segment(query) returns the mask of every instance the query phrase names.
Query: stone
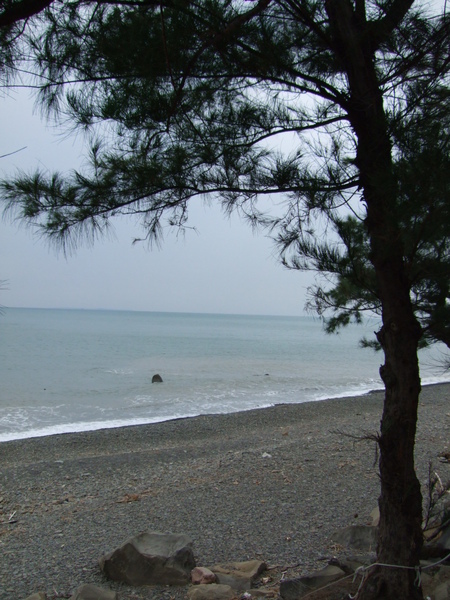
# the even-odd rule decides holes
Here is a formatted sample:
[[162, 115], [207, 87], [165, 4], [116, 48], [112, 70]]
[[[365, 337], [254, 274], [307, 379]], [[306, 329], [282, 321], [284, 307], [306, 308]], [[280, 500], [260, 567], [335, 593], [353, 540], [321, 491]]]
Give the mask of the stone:
[[[430, 597], [434, 600], [450, 600], [450, 567], [446, 565], [441, 565], [436, 572], [435, 567], [434, 567], [428, 571], [429, 575], [426, 570], [422, 570], [422, 584], [424, 597]], [[423, 569], [427, 569], [427, 566], [423, 564]]]
[[209, 567], [216, 576], [218, 584], [228, 585], [237, 591], [244, 591], [249, 589], [260, 574], [267, 569], [267, 565], [263, 562], [258, 560], [250, 560], [252, 561], [236, 562]]
[[70, 598], [69, 600], [117, 600], [118, 596], [116, 592], [109, 590], [90, 584], [85, 584], [80, 586]]
[[380, 517], [380, 511], [378, 506], [371, 511], [370, 516], [371, 521], [370, 525], [376, 527], [379, 525]]
[[216, 575], [209, 569], [205, 567], [195, 567], [191, 573], [191, 581], [193, 585], [208, 584], [216, 583]]
[[352, 549], [365, 552], [370, 552], [377, 549], [377, 527], [360, 525], [353, 525], [355, 526], [350, 526], [335, 532], [332, 536], [333, 541]]
[[46, 594], [43, 592], [36, 592], [38, 593], [34, 593], [26, 598], [25, 600], [46, 600], [47, 598]]
[[276, 589], [255, 588], [257, 589], [252, 589], [248, 590], [249, 595], [253, 598], [261, 598], [265, 599], [279, 596]]
[[334, 558], [330, 559], [328, 564], [339, 567], [346, 575], [352, 574], [362, 567], [367, 567], [372, 564], [376, 562], [376, 554], [359, 554], [356, 556], [349, 555], [347, 556], [343, 556], [339, 558]]
[[442, 533], [438, 539], [437, 543], [441, 548], [445, 550], [450, 551], [450, 526], [448, 526], [443, 529]]
[[439, 536], [432, 540], [424, 544], [422, 551], [421, 558], [443, 558], [450, 553], [450, 526], [446, 526], [442, 531]]
[[116, 581], [121, 581], [133, 586], [148, 585], [185, 585], [189, 582], [192, 569], [196, 566], [192, 548], [192, 541], [186, 535], [166, 534], [155, 532], [143, 532], [127, 541], [119, 548], [101, 558], [99, 562], [100, 567], [107, 577]]
[[190, 600], [231, 600], [236, 597], [235, 592], [230, 586], [218, 584], [201, 584], [193, 587], [189, 590], [187, 595]]
[[158, 374], [154, 374], [152, 378], [152, 383], [162, 383], [163, 381], [162, 377]]
[[285, 600], [297, 600], [317, 589], [321, 588], [336, 580], [343, 578], [346, 574], [338, 566], [328, 565], [327, 567], [310, 575], [305, 576], [293, 579], [287, 579], [280, 582], [280, 596]]
[[450, 596], [449, 594], [450, 590], [449, 582], [445, 582], [440, 584], [435, 588], [433, 592], [433, 596], [434, 600], [449, 600]]

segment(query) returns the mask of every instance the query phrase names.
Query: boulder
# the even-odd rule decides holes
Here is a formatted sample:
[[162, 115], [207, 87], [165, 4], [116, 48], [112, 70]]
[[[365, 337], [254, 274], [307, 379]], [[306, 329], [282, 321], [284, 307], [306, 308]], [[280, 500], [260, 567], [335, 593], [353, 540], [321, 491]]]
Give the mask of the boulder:
[[[260, 588], [253, 589], [253, 588], [249, 590], [248, 591], [248, 596], [253, 599], [253, 598], [257, 598], [268, 599], [278, 597], [278, 596], [277, 590], [273, 588], [272, 589]], [[241, 598], [242, 600], [242, 595]]]
[[433, 596], [434, 600], [449, 600], [450, 596], [450, 584], [447, 582], [445, 582], [440, 584], [435, 588], [433, 592]]
[[154, 374], [152, 378], [152, 383], [162, 383], [163, 381], [162, 377], [158, 374]]
[[25, 600], [46, 600], [47, 597], [45, 593], [43, 592], [36, 592], [38, 593], [34, 593], [26, 598]]
[[80, 586], [70, 598], [69, 600], [117, 600], [118, 598], [117, 593], [111, 590], [109, 590], [90, 584], [85, 584]]
[[155, 532], [144, 532], [130, 539], [117, 549], [101, 558], [99, 562], [100, 567], [107, 577], [116, 581], [121, 581], [133, 586], [148, 585], [184, 585], [189, 583], [192, 569], [196, 566], [192, 548], [192, 541], [186, 535], [166, 534]]
[[442, 533], [438, 539], [437, 543], [443, 550], [447, 551], [447, 554], [450, 550], [450, 527], [448, 524], [442, 531]]
[[213, 584], [200, 584], [193, 587], [188, 591], [188, 596], [189, 600], [230, 600], [235, 598], [235, 592], [229, 585]]
[[191, 582], [195, 585], [216, 583], [216, 575], [209, 569], [205, 567], [195, 567], [191, 573]]
[[337, 581], [345, 576], [345, 572], [337, 566], [329, 565], [327, 567], [310, 575], [305, 576], [293, 579], [286, 579], [280, 582], [280, 596], [285, 600], [297, 600], [306, 595], [309, 595], [312, 591], [317, 590], [334, 581]]
[[333, 541], [352, 549], [364, 552], [370, 552], [376, 550], [377, 544], [377, 527], [360, 525], [353, 526], [350, 526], [335, 532], [332, 536]]
[[339, 567], [346, 575], [352, 574], [363, 567], [367, 567], [372, 564], [376, 562], [376, 554], [359, 554], [356, 556], [349, 555], [338, 558], [334, 557], [330, 559], [328, 564], [330, 565]]
[[443, 558], [450, 553], [450, 526], [447, 526], [442, 529], [442, 531], [436, 538], [431, 541], [424, 544], [422, 551], [421, 558], [425, 559], [430, 558]]
[[435, 568], [430, 569], [431, 573], [429, 576], [427, 570], [422, 571], [422, 582], [424, 597], [430, 597], [434, 600], [450, 600], [450, 567], [445, 565], [441, 565], [436, 572]]
[[250, 589], [255, 580], [267, 567], [264, 562], [256, 560], [251, 560], [249, 561], [228, 563], [226, 564], [212, 566], [210, 569], [215, 575], [219, 584], [227, 585], [237, 591], [244, 591]]

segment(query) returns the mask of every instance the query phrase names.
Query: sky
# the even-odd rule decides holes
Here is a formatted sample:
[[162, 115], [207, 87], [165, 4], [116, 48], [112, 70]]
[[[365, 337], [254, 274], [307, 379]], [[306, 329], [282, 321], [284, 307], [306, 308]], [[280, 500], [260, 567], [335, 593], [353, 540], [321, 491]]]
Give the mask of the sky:
[[[159, 249], [149, 249], [145, 243], [131, 244], [134, 238], [142, 236], [143, 231], [135, 220], [119, 217], [112, 220], [114, 234], [97, 241], [93, 246], [82, 245], [68, 257], [28, 228], [0, 215], [0, 278], [4, 283], [0, 295], [0, 305], [13, 307], [66, 308], [241, 314], [303, 315], [307, 289], [314, 281], [313, 275], [285, 269], [278, 261], [273, 242], [260, 233], [255, 233], [235, 215], [230, 219], [222, 214], [218, 206], [206, 207], [198, 201], [190, 210], [190, 222], [197, 230], [188, 230], [183, 237], [169, 231]], [[0, 156], [25, 148], [14, 154], [0, 159], [0, 176], [14, 174], [18, 169], [32, 171], [38, 168], [54, 172], [79, 168], [83, 158], [83, 140], [79, 137], [70, 137], [42, 121], [27, 91], [22, 90], [0, 97]]]

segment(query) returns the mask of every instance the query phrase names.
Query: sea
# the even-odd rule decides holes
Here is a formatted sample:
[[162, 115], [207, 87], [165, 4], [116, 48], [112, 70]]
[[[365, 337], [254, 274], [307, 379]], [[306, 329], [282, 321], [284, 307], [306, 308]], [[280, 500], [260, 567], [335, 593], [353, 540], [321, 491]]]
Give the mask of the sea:
[[[297, 317], [84, 310], [5, 308], [0, 316], [0, 442], [17, 439], [157, 422], [206, 414], [231, 413], [281, 404], [309, 402], [364, 394], [383, 387], [378, 372], [383, 355], [359, 347], [359, 340], [365, 335], [370, 337], [380, 324], [372, 318], [363, 326], [348, 327], [335, 336], [325, 334], [320, 320], [311, 316]], [[423, 384], [450, 381], [450, 374], [443, 369], [444, 349], [436, 346], [420, 354], [421, 375]], [[160, 374], [163, 383], [151, 383], [155, 374]]]

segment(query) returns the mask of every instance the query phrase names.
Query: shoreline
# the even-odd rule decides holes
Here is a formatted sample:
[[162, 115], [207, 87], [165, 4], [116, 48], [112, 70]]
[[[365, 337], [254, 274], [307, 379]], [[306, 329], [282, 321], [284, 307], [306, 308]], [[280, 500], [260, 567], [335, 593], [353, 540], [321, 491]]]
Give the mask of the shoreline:
[[[130, 427], [135, 427], [153, 425], [161, 423], [195, 418], [205, 416], [237, 415], [255, 410], [265, 410], [285, 405], [312, 404], [320, 403], [338, 400], [344, 400], [359, 397], [363, 398], [375, 394], [384, 392], [383, 388], [375, 388], [359, 394], [351, 392], [328, 397], [319, 398], [298, 403], [280, 403], [234, 411], [229, 413], [201, 413], [192, 415], [176, 416], [158, 420], [144, 419], [132, 419], [128, 422], [117, 422], [112, 421], [100, 422], [92, 422], [70, 423], [52, 426], [48, 426], [42, 429], [38, 429], [19, 432], [5, 433], [0, 433], [0, 446], [7, 442], [70, 434], [80, 434], [111, 429], [120, 429]], [[422, 383], [422, 389], [433, 386], [441, 386], [450, 385], [450, 381], [439, 381], [441, 382]], [[82, 428], [78, 429], [70, 427], [82, 426]]]
[[[378, 498], [379, 486], [374, 443], [350, 438], [378, 431], [382, 410], [383, 391], [374, 391], [366, 395], [300, 404], [280, 404], [273, 407], [218, 415], [206, 415], [148, 424], [9, 441], [0, 444], [0, 543], [3, 551], [0, 566], [0, 600], [25, 597], [37, 591], [70, 595], [81, 583], [91, 583], [118, 591], [122, 600], [141, 598], [145, 600], [185, 599], [186, 588], [133, 588], [105, 580], [97, 567], [99, 557], [143, 530], [185, 533], [192, 538], [198, 566], [257, 558], [287, 571], [289, 577], [308, 573], [324, 565], [324, 560], [333, 555], [332, 531], [351, 524], [366, 524]], [[450, 465], [438, 462], [438, 453], [450, 450], [450, 383], [423, 387], [419, 412], [416, 451], [417, 470], [420, 481], [426, 483], [430, 459], [436, 466], [443, 480], [450, 480]]]

